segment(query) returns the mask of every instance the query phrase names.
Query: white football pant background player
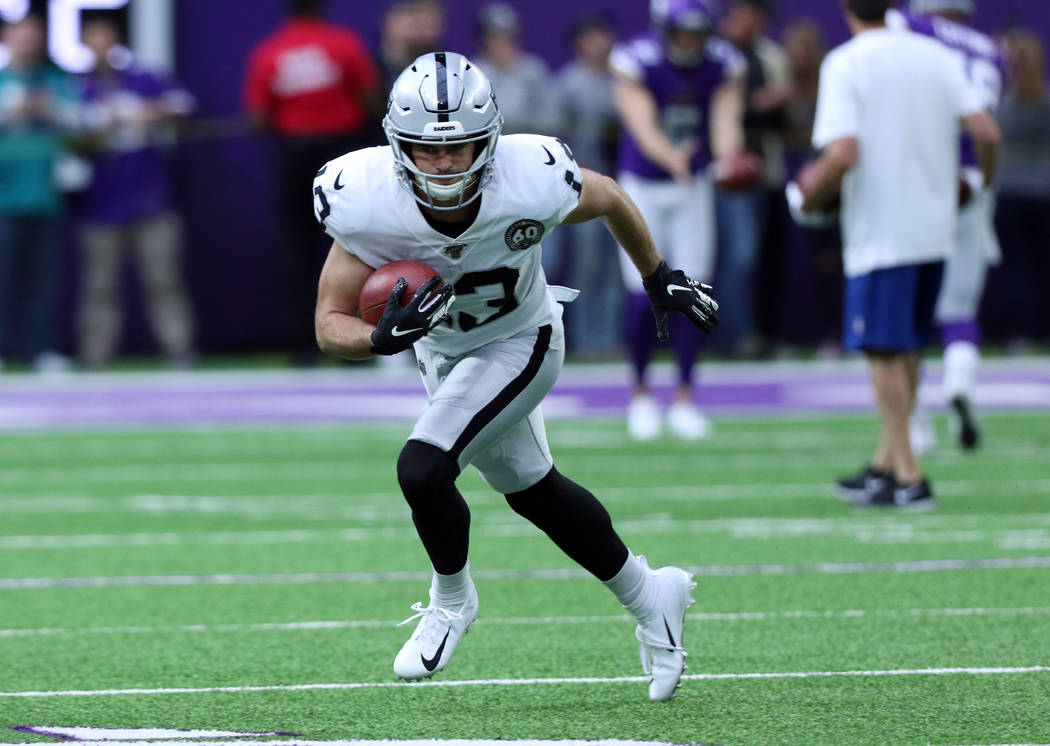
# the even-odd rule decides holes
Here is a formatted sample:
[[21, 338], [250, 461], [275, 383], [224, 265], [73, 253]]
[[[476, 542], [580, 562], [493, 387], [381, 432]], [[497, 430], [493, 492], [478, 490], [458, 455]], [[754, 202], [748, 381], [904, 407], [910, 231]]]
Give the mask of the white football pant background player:
[[[991, 185], [987, 185], [972, 160], [970, 142], [964, 141], [963, 175], [973, 196], [960, 209], [956, 229], [955, 250], [946, 261], [944, 276], [935, 314], [942, 336], [944, 371], [942, 389], [956, 437], [963, 448], [975, 448], [979, 442], [980, 431], [973, 413], [973, 403], [980, 357], [980, 331], [977, 321], [988, 266], [1000, 262], [1001, 253], [994, 226], [995, 198]], [[890, 28], [913, 30], [941, 41], [954, 53], [989, 113], [997, 110], [1002, 94], [1004, 65], [1001, 52], [993, 39], [965, 25], [976, 9], [975, 0], [911, 0], [908, 14], [893, 10], [886, 16]], [[929, 452], [935, 446], [936, 440], [930, 412], [921, 398], [911, 422], [911, 440], [917, 453]]]

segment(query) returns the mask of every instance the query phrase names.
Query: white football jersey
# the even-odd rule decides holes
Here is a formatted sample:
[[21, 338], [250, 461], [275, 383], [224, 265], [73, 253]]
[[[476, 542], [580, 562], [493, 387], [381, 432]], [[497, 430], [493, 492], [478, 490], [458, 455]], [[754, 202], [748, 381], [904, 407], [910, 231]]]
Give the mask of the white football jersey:
[[314, 181], [314, 212], [328, 234], [345, 249], [373, 268], [401, 259], [417, 260], [434, 268], [447, 283], [454, 285], [456, 297], [447, 320], [416, 344], [426, 350], [454, 358], [490, 342], [552, 322], [560, 311], [549, 292], [541, 264], [541, 244], [577, 205], [582, 189], [582, 174], [569, 149], [559, 139], [534, 135], [504, 135], [497, 145], [493, 178], [483, 191], [478, 215], [470, 227], [454, 239], [439, 232], [429, 225], [412, 194], [398, 182], [390, 147], [373, 147], [352, 152], [328, 162]]

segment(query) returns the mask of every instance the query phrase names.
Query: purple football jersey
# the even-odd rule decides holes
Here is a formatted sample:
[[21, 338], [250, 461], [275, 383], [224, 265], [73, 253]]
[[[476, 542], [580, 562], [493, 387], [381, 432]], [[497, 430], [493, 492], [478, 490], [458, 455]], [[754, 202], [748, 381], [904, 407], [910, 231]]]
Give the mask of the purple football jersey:
[[[704, 170], [710, 162], [709, 109], [714, 93], [728, 77], [742, 72], [743, 63], [738, 53], [724, 40], [712, 37], [708, 42], [700, 62], [695, 67], [680, 67], [669, 62], [664, 52], [662, 40], [654, 33], [644, 33], [617, 46], [611, 59], [612, 69], [644, 85], [653, 96], [658, 108], [661, 127], [673, 144], [695, 139], [699, 147], [690, 164], [694, 173]], [[666, 170], [647, 159], [630, 133], [624, 130], [620, 140], [619, 153], [619, 169], [647, 179], [671, 179]]]
[[82, 79], [81, 96], [87, 128], [105, 133], [103, 149], [92, 158], [93, 180], [78, 202], [78, 216], [88, 222], [123, 223], [151, 217], [171, 206], [171, 191], [168, 160], [143, 127], [128, 123], [147, 105], [163, 104], [169, 110], [187, 113], [192, 106], [192, 97], [182, 89], [154, 74], [134, 68], [107, 75], [87, 74]]
[[[913, 31], [936, 39], [964, 58], [966, 72], [969, 79], [981, 92], [981, 99], [988, 110], [994, 112], [1002, 96], [1005, 72], [1005, 61], [1002, 51], [992, 38], [967, 26], [936, 16], [918, 16], [902, 12], [908, 28]], [[967, 133], [962, 137], [961, 159], [963, 167], [976, 165], [976, 157], [971, 139]]]

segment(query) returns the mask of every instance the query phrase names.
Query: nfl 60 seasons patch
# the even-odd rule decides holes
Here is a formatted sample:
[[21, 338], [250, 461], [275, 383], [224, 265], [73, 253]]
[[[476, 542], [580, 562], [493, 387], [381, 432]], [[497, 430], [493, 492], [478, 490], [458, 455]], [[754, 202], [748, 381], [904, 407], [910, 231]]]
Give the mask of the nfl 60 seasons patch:
[[541, 240], [545, 230], [543, 224], [533, 219], [520, 219], [512, 224], [505, 233], [505, 242], [512, 251], [520, 251], [536, 244]]

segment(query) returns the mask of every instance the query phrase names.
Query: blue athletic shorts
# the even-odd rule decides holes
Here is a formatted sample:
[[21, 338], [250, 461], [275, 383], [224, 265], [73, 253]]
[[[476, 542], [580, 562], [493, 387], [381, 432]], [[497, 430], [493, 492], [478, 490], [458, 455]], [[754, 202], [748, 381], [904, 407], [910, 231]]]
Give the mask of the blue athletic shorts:
[[943, 261], [893, 267], [846, 279], [843, 326], [844, 345], [847, 349], [877, 352], [917, 351], [933, 341], [934, 325], [934, 314], [943, 272]]

